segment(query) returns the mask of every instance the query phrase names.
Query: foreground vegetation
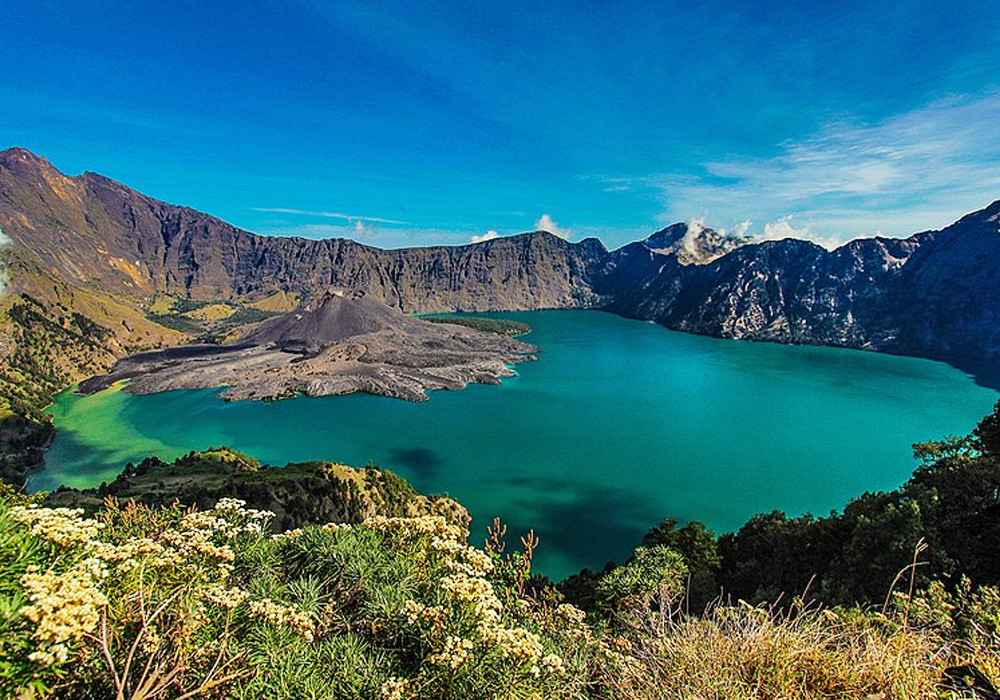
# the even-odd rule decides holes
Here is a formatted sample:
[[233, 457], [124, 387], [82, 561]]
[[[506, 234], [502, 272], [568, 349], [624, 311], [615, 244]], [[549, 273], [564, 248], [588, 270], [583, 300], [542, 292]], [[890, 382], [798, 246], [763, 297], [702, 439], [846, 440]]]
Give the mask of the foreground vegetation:
[[[78, 491], [28, 497], [6, 487], [0, 494], [0, 697], [35, 698], [456, 698], [656, 698], [995, 698], [988, 680], [1000, 677], [1000, 594], [978, 532], [969, 531], [957, 550], [959, 530], [997, 506], [1000, 405], [970, 436], [917, 447], [927, 460], [904, 488], [855, 502], [927, 515], [913, 533], [898, 520], [847, 510], [770, 541], [753, 520], [740, 533], [717, 540], [701, 524], [666, 521], [652, 530], [626, 564], [565, 582], [561, 591], [532, 575], [531, 561], [540, 541], [530, 532], [511, 548], [497, 519], [482, 550], [468, 544], [467, 513], [448, 499], [427, 499], [390, 473], [317, 462], [273, 470], [225, 447], [189, 455], [172, 464], [147, 460], [98, 492], [83, 494], [85, 508], [53, 507], [82, 496]], [[840, 532], [839, 552], [859, 563], [853, 576], [805, 557], [799, 561], [805, 587], [791, 593], [773, 588], [790, 552], [799, 552], [812, 527]], [[276, 531], [274, 514], [222, 494], [243, 488], [251, 499], [268, 492], [277, 510], [295, 509], [293, 482], [317, 487], [323, 479], [334, 487], [339, 506], [311, 511], [301, 527]], [[779, 592], [770, 601], [748, 602], [727, 594], [704, 603], [729, 568], [751, 579], [749, 562], [757, 562], [763, 584], [751, 589], [755, 599], [768, 587]], [[200, 508], [167, 502], [166, 494], [213, 477], [216, 490], [196, 500]], [[892, 554], [895, 541], [909, 559], [896, 571], [863, 561], [860, 552]], [[862, 591], [851, 604], [819, 605], [829, 592]], [[771, 546], [774, 562], [732, 557], [754, 541], [758, 557]], [[843, 587], [824, 584], [834, 570]]]
[[468, 546], [465, 531], [439, 515], [392, 519], [378, 514], [357, 525], [330, 524], [276, 533], [268, 531], [269, 514], [223, 498], [210, 510], [108, 503], [91, 519], [78, 510], [46, 508], [9, 490], [0, 499], [0, 691], [3, 697], [107, 698], [204, 697], [259, 698], [705, 698], [944, 697], [940, 682], [948, 664], [972, 661], [989, 674], [1000, 669], [995, 641], [981, 635], [1000, 612], [1000, 597], [995, 589], [969, 592], [960, 628], [951, 599], [941, 590], [901, 596], [883, 610], [795, 608], [786, 612], [746, 604], [713, 607], [704, 617], [686, 616], [679, 612], [687, 571], [678, 553], [662, 546], [639, 550], [631, 562], [601, 582], [598, 610], [589, 618], [549, 589], [532, 587], [529, 564], [537, 539], [526, 535], [519, 551], [507, 553], [501, 524], [495, 524], [485, 550]]

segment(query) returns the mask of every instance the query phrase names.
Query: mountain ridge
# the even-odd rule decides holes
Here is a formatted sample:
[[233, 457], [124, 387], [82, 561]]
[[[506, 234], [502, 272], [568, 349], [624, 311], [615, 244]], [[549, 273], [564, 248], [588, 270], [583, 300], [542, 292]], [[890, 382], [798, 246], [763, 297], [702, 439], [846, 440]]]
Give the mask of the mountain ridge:
[[[873, 238], [853, 240], [832, 251], [802, 240], [747, 242], [690, 224], [673, 224], [643, 240], [610, 251], [594, 237], [573, 243], [541, 231], [464, 245], [384, 250], [345, 239], [320, 240], [259, 236], [195, 210], [158, 201], [93, 172], [69, 178], [32, 152], [15, 147], [0, 154], [0, 225], [23, 255], [36, 258], [39, 266], [79, 287], [101, 291], [142, 311], [157, 294], [202, 301], [254, 302], [280, 292], [304, 299], [332, 286], [356, 289], [405, 312], [490, 311], [554, 308], [595, 308], [658, 323], [672, 329], [721, 337], [841, 346], [987, 364], [1000, 357], [1000, 320], [988, 298], [1000, 293], [1000, 271], [992, 262], [1000, 249], [999, 202], [969, 214], [943, 230], [919, 232], [905, 239]], [[707, 245], [727, 248], [723, 254], [685, 260], [682, 243], [695, 230], [706, 235]]]

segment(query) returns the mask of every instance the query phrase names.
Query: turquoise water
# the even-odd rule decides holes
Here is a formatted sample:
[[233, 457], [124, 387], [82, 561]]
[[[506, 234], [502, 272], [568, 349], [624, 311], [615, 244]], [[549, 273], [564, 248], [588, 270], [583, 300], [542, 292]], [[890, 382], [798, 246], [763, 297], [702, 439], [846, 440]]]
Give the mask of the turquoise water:
[[190, 450], [226, 443], [274, 465], [315, 458], [363, 465], [371, 461], [398, 472], [423, 492], [450, 493], [473, 512], [476, 541], [495, 514], [504, 517], [513, 544], [520, 533], [533, 527], [541, 540], [535, 568], [555, 577], [626, 557], [647, 529], [664, 516], [703, 520], [718, 532], [738, 528], [751, 514], [776, 509], [823, 514], [866, 490], [894, 488], [906, 480], [914, 467], [910, 444], [968, 432], [999, 397], [951, 366], [931, 361], [835, 349], [758, 344], [693, 336], [599, 312], [548, 311], [504, 314], [533, 326], [527, 339], [541, 348], [540, 360], [517, 365], [519, 375], [498, 386], [472, 386], [458, 392], [434, 392], [423, 405], [364, 395], [286, 400], [274, 403], [223, 402], [210, 389], [134, 397], [113, 389], [88, 398], [62, 393], [51, 408], [59, 432], [47, 458], [50, 467], [32, 477], [32, 488], [52, 488], [61, 483], [83, 487], [113, 478], [124, 464], [152, 453], [170, 459]]

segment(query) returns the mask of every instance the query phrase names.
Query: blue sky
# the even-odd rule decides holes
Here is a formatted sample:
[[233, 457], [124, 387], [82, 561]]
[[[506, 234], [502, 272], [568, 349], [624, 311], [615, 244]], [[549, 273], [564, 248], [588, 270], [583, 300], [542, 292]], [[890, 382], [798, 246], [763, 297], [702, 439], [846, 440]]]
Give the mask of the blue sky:
[[1000, 197], [1000, 6], [995, 0], [843, 2], [722, 0], [639, 2], [436, 2], [319, 1], [169, 2], [4, 0], [0, 49], [0, 147], [22, 145], [46, 157], [67, 174], [96, 170], [157, 198], [208, 212], [254, 232], [315, 237], [344, 236], [382, 247], [460, 242], [546, 227], [575, 241], [594, 234], [613, 248], [675, 221], [697, 219], [709, 226], [771, 238], [794, 234], [829, 244], [878, 232], [894, 236], [942, 226]]

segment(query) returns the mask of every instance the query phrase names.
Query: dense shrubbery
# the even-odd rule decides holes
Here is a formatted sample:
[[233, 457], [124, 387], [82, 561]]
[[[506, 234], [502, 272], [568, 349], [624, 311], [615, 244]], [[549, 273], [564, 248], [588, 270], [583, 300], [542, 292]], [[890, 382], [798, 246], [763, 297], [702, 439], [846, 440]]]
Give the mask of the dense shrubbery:
[[414, 518], [373, 517], [360, 526], [330, 525], [271, 535], [266, 528], [268, 514], [246, 509], [241, 502], [226, 498], [209, 511], [108, 504], [91, 520], [77, 510], [47, 508], [8, 493], [0, 507], [0, 694], [4, 697], [29, 689], [37, 695], [140, 698], [200, 696], [310, 698], [370, 698], [582, 697], [593, 673], [595, 652], [582, 613], [553, 599], [541, 601], [522, 596], [527, 571], [522, 558], [474, 549], [463, 542], [466, 532], [437, 515]]
[[[211, 510], [108, 504], [91, 519], [77, 510], [47, 508], [8, 489], [0, 495], [0, 697], [109, 698], [588, 698], [851, 698], [871, 696], [911, 698], [934, 697], [947, 664], [973, 662], [990, 675], [999, 671], [1000, 594], [994, 589], [932, 587], [921, 595], [900, 595], [882, 610], [791, 608], [782, 612], [744, 604], [711, 608], [703, 617], [683, 614], [682, 598], [690, 569], [681, 553], [660, 542], [639, 550], [629, 563], [605, 576], [597, 587], [598, 611], [589, 619], [550, 588], [532, 587], [530, 561], [538, 541], [529, 532], [522, 551], [509, 553], [498, 522], [484, 551], [466, 545], [466, 532], [438, 515], [407, 518], [376, 516], [358, 525], [329, 524], [274, 534], [267, 530], [269, 515], [224, 498]], [[659, 539], [683, 538], [672, 525], [659, 530]]]

